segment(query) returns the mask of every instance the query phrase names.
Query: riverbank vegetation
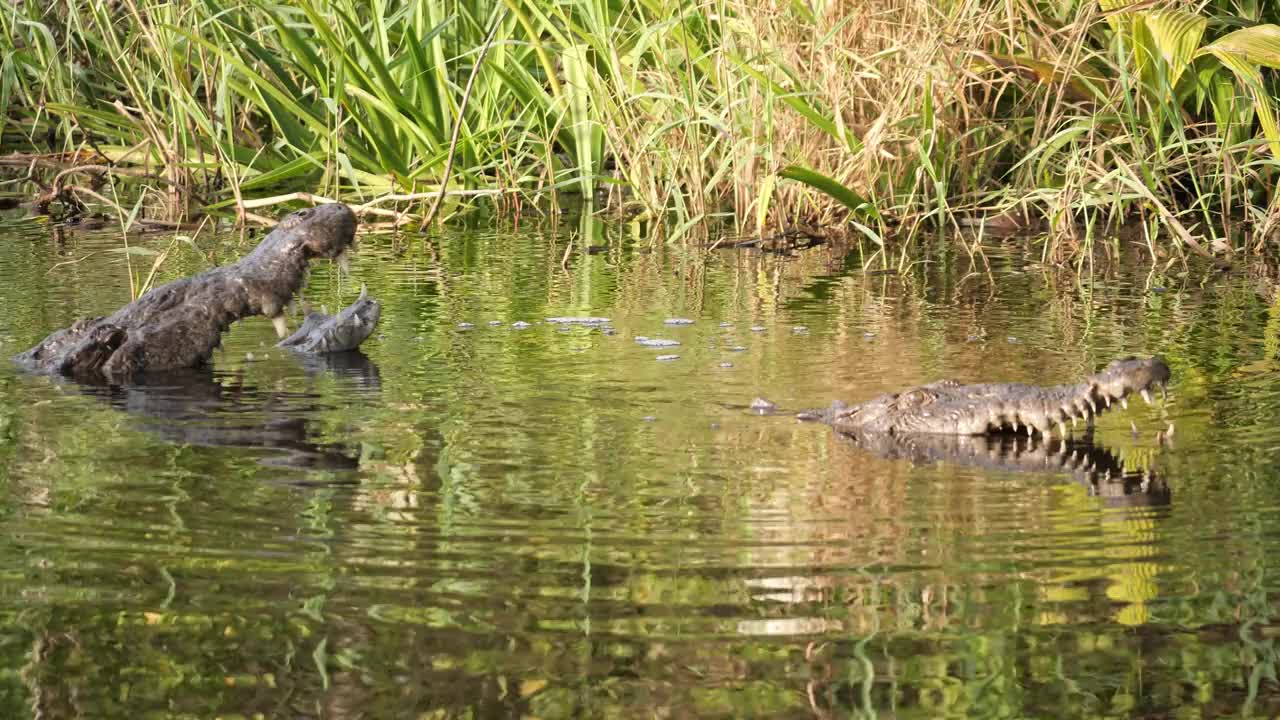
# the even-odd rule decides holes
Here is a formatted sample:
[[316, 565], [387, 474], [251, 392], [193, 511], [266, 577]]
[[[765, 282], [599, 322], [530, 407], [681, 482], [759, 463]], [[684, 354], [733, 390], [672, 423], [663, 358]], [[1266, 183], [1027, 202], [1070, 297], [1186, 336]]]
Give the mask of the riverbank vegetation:
[[416, 219], [427, 215], [441, 190], [448, 190], [443, 217], [477, 206], [503, 212], [552, 208], [570, 196], [587, 197], [598, 207], [669, 220], [677, 232], [725, 217], [752, 233], [801, 224], [849, 227], [871, 240], [987, 219], [986, 229], [1042, 229], [1068, 249], [1088, 242], [1099, 228], [1141, 218], [1156, 238], [1205, 253], [1266, 243], [1280, 232], [1280, 196], [1274, 191], [1280, 147], [1275, 68], [1280, 67], [1280, 6], [1258, 0], [1204, 0], [1198, 3], [1124, 0], [883, 0], [762, 3], [721, 0], [501, 0], [270, 2], [111, 0], [53, 4], [24, 0], [6, 7], [1, 16], [0, 102], [5, 152], [144, 169], [177, 207], [252, 208], [299, 189]]

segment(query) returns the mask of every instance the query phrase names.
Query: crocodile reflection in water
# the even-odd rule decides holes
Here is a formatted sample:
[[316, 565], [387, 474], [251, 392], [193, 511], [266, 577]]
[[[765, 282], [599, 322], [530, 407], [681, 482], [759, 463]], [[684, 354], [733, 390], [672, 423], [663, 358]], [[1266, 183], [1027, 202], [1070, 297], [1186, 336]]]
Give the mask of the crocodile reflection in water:
[[[343, 443], [319, 442], [313, 439], [317, 414], [327, 409], [319, 395], [311, 392], [267, 392], [243, 382], [243, 374], [214, 373], [203, 367], [146, 375], [133, 384], [121, 386], [80, 386], [85, 393], [100, 399], [138, 419], [137, 428], [173, 443], [205, 447], [226, 447], [267, 451], [262, 464], [318, 470], [354, 470], [359, 466], [358, 449]], [[363, 353], [355, 351], [317, 355], [294, 355], [311, 381], [329, 374], [343, 380], [345, 395], [378, 396], [382, 388], [378, 367]]]
[[914, 464], [949, 463], [996, 471], [1067, 474], [1110, 507], [1136, 507], [1168, 505], [1173, 494], [1165, 480], [1150, 470], [1126, 469], [1123, 459], [1117, 452], [1086, 439], [1030, 437], [1010, 434], [969, 435], [855, 433], [841, 432], [838, 437], [884, 458], [907, 460]]

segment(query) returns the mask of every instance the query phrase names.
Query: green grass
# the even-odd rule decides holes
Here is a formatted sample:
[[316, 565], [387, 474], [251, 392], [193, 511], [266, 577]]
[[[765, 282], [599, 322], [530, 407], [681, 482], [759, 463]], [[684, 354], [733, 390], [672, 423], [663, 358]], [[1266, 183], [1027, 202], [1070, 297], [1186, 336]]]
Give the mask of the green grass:
[[[193, 202], [217, 209], [298, 189], [422, 217], [443, 190], [445, 218], [481, 203], [505, 210], [531, 202], [555, 210], [561, 193], [591, 198], [687, 229], [727, 217], [757, 233], [801, 223], [846, 225], [871, 238], [954, 227], [957, 217], [1023, 210], [1050, 222], [1051, 238], [1073, 248], [1092, 241], [1096, 230], [1137, 218], [1150, 219], [1171, 244], [1210, 247], [1217, 238], [1266, 244], [1280, 221], [1275, 185], [1280, 139], [1275, 103], [1280, 51], [1280, 9], [1269, 3], [1213, 0], [1198, 10], [1183, 3], [1135, 4], [1125, 0], [1037, 0], [1021, 3], [938, 0], [844, 4], [816, 0], [779, 5], [713, 0], [447, 0], [443, 2], [316, 0], [174, 3], [149, 0], [55, 4], [26, 0], [0, 13], [0, 104], [6, 151], [79, 151], [146, 168], [164, 181], [176, 208]], [[462, 92], [476, 71], [464, 114]]]

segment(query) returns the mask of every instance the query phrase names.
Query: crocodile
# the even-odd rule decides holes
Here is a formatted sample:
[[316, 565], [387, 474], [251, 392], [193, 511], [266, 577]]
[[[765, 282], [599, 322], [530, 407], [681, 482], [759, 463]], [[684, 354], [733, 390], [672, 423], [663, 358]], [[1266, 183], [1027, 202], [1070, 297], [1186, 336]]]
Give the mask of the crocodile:
[[256, 314], [270, 317], [280, 338], [289, 335], [283, 312], [305, 280], [310, 260], [323, 257], [342, 262], [355, 237], [356, 219], [351, 209], [341, 204], [328, 204], [295, 212], [282, 219], [252, 252], [239, 261], [158, 286], [109, 316], [80, 319], [67, 329], [55, 331], [34, 347], [14, 358], [19, 366], [29, 371], [67, 376], [83, 382], [124, 382], [146, 372], [193, 367], [205, 364], [221, 341], [221, 335], [233, 322]]
[[944, 380], [884, 395], [853, 405], [838, 403], [827, 409], [804, 411], [796, 415], [801, 419], [824, 422], [843, 432], [852, 433], [978, 435], [1022, 431], [1048, 436], [1056, 425], [1062, 437], [1067, 435], [1066, 422], [1084, 420], [1091, 427], [1094, 418], [1117, 403], [1127, 408], [1127, 398], [1136, 392], [1150, 404], [1152, 390], [1158, 389], [1163, 393], [1171, 374], [1168, 364], [1160, 357], [1140, 358], [1129, 357], [1112, 362], [1101, 371], [1074, 384], [1047, 386], [1005, 383], [961, 384], [953, 380]]

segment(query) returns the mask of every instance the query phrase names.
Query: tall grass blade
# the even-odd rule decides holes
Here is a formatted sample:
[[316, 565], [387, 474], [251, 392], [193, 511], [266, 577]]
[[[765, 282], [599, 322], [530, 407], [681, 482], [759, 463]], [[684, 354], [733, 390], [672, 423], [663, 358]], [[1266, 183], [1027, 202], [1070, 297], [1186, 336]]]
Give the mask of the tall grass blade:
[[785, 178], [798, 181], [823, 193], [839, 202], [857, 216], [867, 217], [879, 220], [881, 216], [875, 205], [862, 197], [855, 191], [836, 180], [814, 170], [800, 166], [792, 165], [781, 170], [778, 175]]
[[863, 146], [861, 140], [854, 134], [847, 132], [841, 132], [836, 123], [806, 99], [803, 94], [788, 90], [772, 80], [766, 75], [740, 58], [734, 57], [733, 59], [737, 66], [767, 89], [779, 100], [793, 109], [813, 125], [841, 143], [852, 153], [860, 152]]

